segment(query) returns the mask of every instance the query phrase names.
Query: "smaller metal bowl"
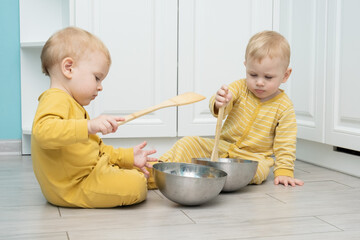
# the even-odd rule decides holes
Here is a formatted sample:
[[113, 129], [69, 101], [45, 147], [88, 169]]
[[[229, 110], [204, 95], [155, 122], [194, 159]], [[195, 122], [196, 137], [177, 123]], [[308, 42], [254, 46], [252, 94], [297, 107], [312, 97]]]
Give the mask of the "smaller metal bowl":
[[222, 190], [226, 180], [227, 173], [221, 170], [208, 166], [187, 163], [165, 162], [163, 163], [157, 163], [153, 165], [154, 176], [156, 184], [163, 195], [172, 201], [182, 205], [199, 205], [209, 201], [216, 197]]
[[225, 171], [228, 175], [224, 187], [221, 191], [226, 192], [235, 191], [249, 184], [252, 179], [255, 175], [257, 169], [258, 163], [257, 161], [247, 160], [242, 159], [224, 158], [220, 158], [215, 162], [208, 158], [193, 158], [191, 163], [199, 164], [216, 168]]

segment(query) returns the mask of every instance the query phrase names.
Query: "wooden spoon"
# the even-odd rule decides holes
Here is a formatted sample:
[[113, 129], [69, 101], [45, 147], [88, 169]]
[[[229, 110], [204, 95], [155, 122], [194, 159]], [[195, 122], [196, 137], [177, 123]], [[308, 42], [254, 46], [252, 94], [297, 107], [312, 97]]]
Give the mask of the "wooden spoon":
[[186, 92], [188, 93], [181, 94], [172, 98], [169, 99], [159, 104], [140, 111], [131, 114], [124, 117], [126, 119], [123, 121], [119, 121], [118, 124], [119, 126], [125, 123], [152, 112], [153, 112], [160, 109], [168, 107], [185, 105], [197, 102], [205, 99], [205, 97], [199, 94], [192, 92]]
[[224, 108], [226, 107], [222, 106], [224, 107], [220, 107], [218, 114], [217, 123], [216, 125], [215, 140], [214, 146], [211, 157], [211, 161], [218, 161], [218, 148], [220, 136], [221, 126], [222, 128], [222, 123], [224, 115]]

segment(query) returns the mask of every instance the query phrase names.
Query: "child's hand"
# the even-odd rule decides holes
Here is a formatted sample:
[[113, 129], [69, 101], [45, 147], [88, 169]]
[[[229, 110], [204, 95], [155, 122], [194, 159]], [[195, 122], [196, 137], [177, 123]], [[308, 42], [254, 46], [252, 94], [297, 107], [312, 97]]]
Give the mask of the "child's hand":
[[301, 186], [305, 183], [301, 180], [286, 176], [278, 176], [274, 179], [274, 183], [275, 185], [282, 184], [285, 186], [288, 186], [289, 184], [294, 187], [297, 185]]
[[217, 110], [222, 107], [224, 106], [224, 107], [230, 102], [232, 98], [232, 94], [229, 90], [227, 85], [223, 85], [217, 92], [216, 94], [215, 101], [215, 110]]
[[143, 150], [143, 149], [147, 144], [147, 142], [145, 140], [144, 142], [134, 147], [134, 166], [138, 167], [148, 178], [149, 174], [149, 173], [145, 167], [152, 168], [152, 165], [148, 163], [151, 162], [156, 162], [157, 160], [156, 158], [152, 158], [147, 156], [156, 153], [156, 150]]
[[114, 116], [108, 115], [101, 115], [96, 118], [91, 120], [88, 120], [88, 133], [90, 134], [94, 134], [100, 132], [105, 135], [105, 134], [112, 133], [116, 131], [118, 127], [118, 125], [117, 121], [124, 121], [125, 119], [121, 117]]

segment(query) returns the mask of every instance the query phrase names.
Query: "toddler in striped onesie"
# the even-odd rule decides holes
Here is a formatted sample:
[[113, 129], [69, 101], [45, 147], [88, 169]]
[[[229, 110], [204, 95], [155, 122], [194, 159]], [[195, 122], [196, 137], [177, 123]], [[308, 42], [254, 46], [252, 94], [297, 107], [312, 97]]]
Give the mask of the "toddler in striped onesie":
[[[303, 185], [303, 181], [294, 178], [294, 163], [295, 159], [297, 126], [293, 104], [285, 92], [278, 87], [287, 81], [292, 71], [289, 66], [290, 58], [290, 47], [286, 39], [279, 33], [272, 31], [264, 31], [254, 35], [249, 41], [245, 55], [246, 78], [238, 80], [228, 85], [223, 85], [210, 100], [210, 110], [216, 118], [220, 107], [225, 107], [225, 113], [227, 117], [221, 131], [219, 147], [219, 158], [240, 158], [258, 161], [258, 168], [250, 184], [260, 184], [267, 179], [272, 167], [274, 172], [274, 184], [282, 184], [286, 186]], [[191, 162], [192, 158], [210, 158], [214, 143], [214, 139], [192, 136], [188, 136], [177, 141], [171, 149], [158, 159], [165, 162]]]

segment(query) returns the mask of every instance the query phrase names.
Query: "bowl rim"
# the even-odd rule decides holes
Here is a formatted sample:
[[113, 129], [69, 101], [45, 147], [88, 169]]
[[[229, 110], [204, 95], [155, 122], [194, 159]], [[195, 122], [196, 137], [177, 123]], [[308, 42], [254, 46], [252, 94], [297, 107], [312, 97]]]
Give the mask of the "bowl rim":
[[[157, 162], [159, 163], [155, 163], [153, 166], [154, 171], [158, 171], [167, 175], [172, 176], [179, 177], [183, 177], [197, 179], [200, 177], [187, 176], [183, 176], [169, 173], [170, 172], [166, 172], [159, 169], [158, 170], [159, 166], [165, 165], [169, 165], [169, 164], [173, 165], [177, 165], [181, 166], [183, 165], [193, 167], [206, 168], [210, 170], [211, 172], [215, 172], [216, 174], [215, 178], [223, 178], [228, 176], [228, 174], [224, 171], [220, 169], [210, 166], [199, 164], [192, 163], [174, 162]], [[209, 178], [202, 178], [205, 179], [211, 179]]]
[[241, 158], [218, 158], [218, 161], [211, 161], [211, 158], [191, 158], [192, 162], [194, 163], [194, 161], [210, 162], [211, 163], [239, 163], [254, 164], [254, 163], [258, 164], [258, 161], [254, 160], [245, 159]]

